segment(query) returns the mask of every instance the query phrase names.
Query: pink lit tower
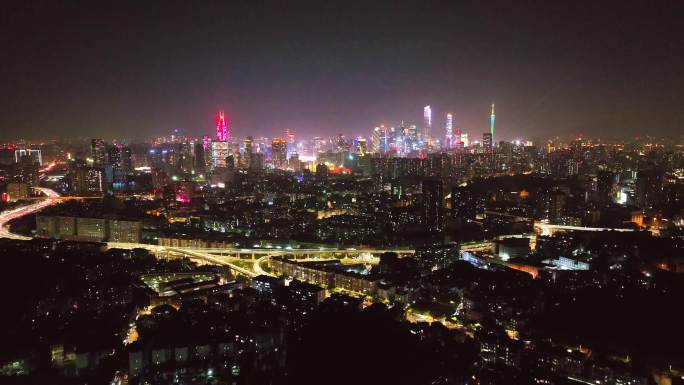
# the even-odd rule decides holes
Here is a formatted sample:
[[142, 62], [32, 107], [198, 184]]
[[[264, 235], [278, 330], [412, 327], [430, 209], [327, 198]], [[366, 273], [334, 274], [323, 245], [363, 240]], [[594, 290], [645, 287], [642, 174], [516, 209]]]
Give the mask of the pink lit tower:
[[229, 140], [230, 134], [226, 120], [225, 116], [224, 111], [220, 111], [217, 119], [216, 132], [217, 141], [221, 142], [225, 142]]

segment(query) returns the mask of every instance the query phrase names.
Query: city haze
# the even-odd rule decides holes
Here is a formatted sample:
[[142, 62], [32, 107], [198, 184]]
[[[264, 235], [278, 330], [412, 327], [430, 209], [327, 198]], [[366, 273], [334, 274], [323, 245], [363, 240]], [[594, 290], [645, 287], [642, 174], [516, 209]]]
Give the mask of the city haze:
[[453, 113], [454, 125], [477, 136], [488, 130], [489, 104], [497, 104], [497, 130], [501, 139], [555, 135], [601, 136], [623, 134], [678, 135], [684, 126], [683, 100], [684, 80], [678, 73], [684, 64], [682, 18], [684, 9], [677, 1], [552, 4], [531, 2], [361, 2], [341, 3], [273, 2], [257, 4], [246, 2], [186, 4], [165, 2], [89, 4], [11, 2], [3, 5], [0, 47], [4, 57], [0, 66], [0, 136], [4, 139], [57, 137], [143, 138], [164, 135], [176, 129], [191, 135], [212, 134], [216, 110], [225, 110], [235, 135], [280, 136], [287, 127], [301, 136], [366, 135], [377, 124], [421, 123], [423, 106], [432, 105], [435, 128], [443, 127], [446, 113]]

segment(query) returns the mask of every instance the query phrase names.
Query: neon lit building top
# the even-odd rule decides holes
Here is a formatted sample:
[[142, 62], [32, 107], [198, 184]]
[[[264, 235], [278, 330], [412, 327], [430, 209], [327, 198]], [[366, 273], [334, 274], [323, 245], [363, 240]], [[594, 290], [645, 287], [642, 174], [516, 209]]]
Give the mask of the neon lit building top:
[[494, 146], [494, 141], [495, 121], [495, 106], [493, 103], [491, 106], [490, 125], [490, 132], [491, 136], [492, 146]]
[[220, 110], [217, 120], [216, 132], [216, 136], [218, 141], [223, 142], [228, 141], [230, 135], [229, 132], [224, 112]]

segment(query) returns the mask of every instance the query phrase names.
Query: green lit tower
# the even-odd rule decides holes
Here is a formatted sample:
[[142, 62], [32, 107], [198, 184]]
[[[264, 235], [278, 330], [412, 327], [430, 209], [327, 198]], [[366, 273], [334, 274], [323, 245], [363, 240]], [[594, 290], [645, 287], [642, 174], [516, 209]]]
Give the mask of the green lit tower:
[[495, 147], [494, 133], [495, 129], [495, 106], [494, 104], [491, 105], [490, 126], [491, 141], [492, 147]]

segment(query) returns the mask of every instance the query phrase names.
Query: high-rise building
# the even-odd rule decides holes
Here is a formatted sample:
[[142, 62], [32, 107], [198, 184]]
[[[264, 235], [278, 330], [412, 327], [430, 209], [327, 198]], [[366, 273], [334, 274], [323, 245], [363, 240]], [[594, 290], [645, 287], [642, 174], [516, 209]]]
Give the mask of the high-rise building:
[[123, 162], [122, 158], [121, 147], [116, 145], [114, 145], [107, 148], [107, 163], [111, 165], [114, 169], [123, 169]]
[[196, 171], [203, 172], [206, 168], [206, 163], [205, 148], [203, 142], [194, 142], [194, 155], [193, 160], [194, 158], [193, 166]]
[[432, 113], [431, 108], [429, 105], [424, 107], [424, 120], [422, 140], [425, 142], [429, 142], [431, 138], [432, 117]]
[[368, 147], [366, 139], [362, 137], [358, 137], [357, 140], [357, 154], [360, 156], [365, 156], [368, 152]]
[[186, 140], [178, 144], [179, 164], [180, 169], [184, 172], [188, 172], [193, 169], [194, 165], [194, 147], [191, 141]]
[[119, 145], [114, 145], [107, 148], [107, 163], [105, 166], [106, 180], [111, 183], [114, 190], [120, 190], [124, 188], [126, 172], [124, 168], [124, 160], [127, 155], [130, 160], [130, 151], [126, 155], [123, 147]]
[[128, 173], [132, 172], [133, 168], [133, 158], [131, 148], [126, 146], [121, 149], [122, 167], [122, 169], [124, 173]]
[[445, 148], [448, 149], [452, 148], [453, 144], [453, 117], [450, 113], [446, 115], [445, 137]]
[[491, 133], [484, 133], [483, 136], [482, 143], [482, 147], [484, 147], [486, 149], [491, 149], [492, 145], [492, 137]]
[[287, 153], [289, 158], [291, 156], [293, 152], [296, 152], [295, 139], [295, 134], [294, 130], [287, 128], [285, 131], [284, 139], [286, 140], [288, 144], [288, 148]]
[[375, 153], [385, 153], [387, 150], [387, 128], [383, 125], [374, 128], [372, 132], [371, 143], [372, 151]]
[[422, 181], [422, 195], [424, 208], [423, 215], [423, 222], [429, 232], [440, 232], [444, 230], [443, 193], [443, 184], [441, 180], [437, 179], [427, 179]]
[[273, 139], [271, 143], [271, 160], [274, 168], [281, 169], [287, 169], [287, 140], [281, 139]]
[[221, 142], [225, 142], [229, 140], [230, 135], [228, 125], [225, 116], [224, 111], [220, 111], [217, 119], [216, 126], [216, 136], [217, 140]]
[[453, 137], [453, 146], [458, 147], [463, 147], [463, 143], [462, 138], [461, 129], [460, 127], [456, 127], [454, 130]]
[[495, 134], [494, 136], [495, 130], [495, 106], [492, 102], [491, 108], [490, 121], [490, 128], [491, 142], [491, 146], [495, 146]]
[[102, 169], [91, 167], [81, 167], [73, 170], [71, 181], [71, 189], [74, 194], [87, 196], [90, 195], [100, 195], [104, 190], [104, 177]]
[[227, 157], [231, 154], [229, 143], [222, 141], [216, 141], [211, 143], [211, 150], [212, 166], [215, 168], [226, 168], [226, 161]]
[[648, 163], [648, 164], [641, 166], [638, 172], [635, 186], [636, 190], [636, 203], [641, 207], [650, 207], [662, 202], [663, 198], [663, 192], [665, 171], [661, 167], [653, 163]]
[[103, 167], [106, 161], [106, 147], [104, 141], [101, 139], [91, 139], [91, 156], [93, 160], [93, 166], [98, 167]]
[[597, 176], [596, 189], [598, 201], [605, 204], [611, 202], [613, 197], [615, 194], [616, 180], [616, 176], [614, 172], [608, 171], [598, 171]]
[[406, 136], [409, 142], [413, 142], [417, 141], [418, 137], [418, 130], [416, 125], [409, 125], [406, 129]]
[[468, 147], [469, 145], [469, 138], [468, 133], [463, 133], [460, 135], [460, 139], [463, 144], [464, 147]]

